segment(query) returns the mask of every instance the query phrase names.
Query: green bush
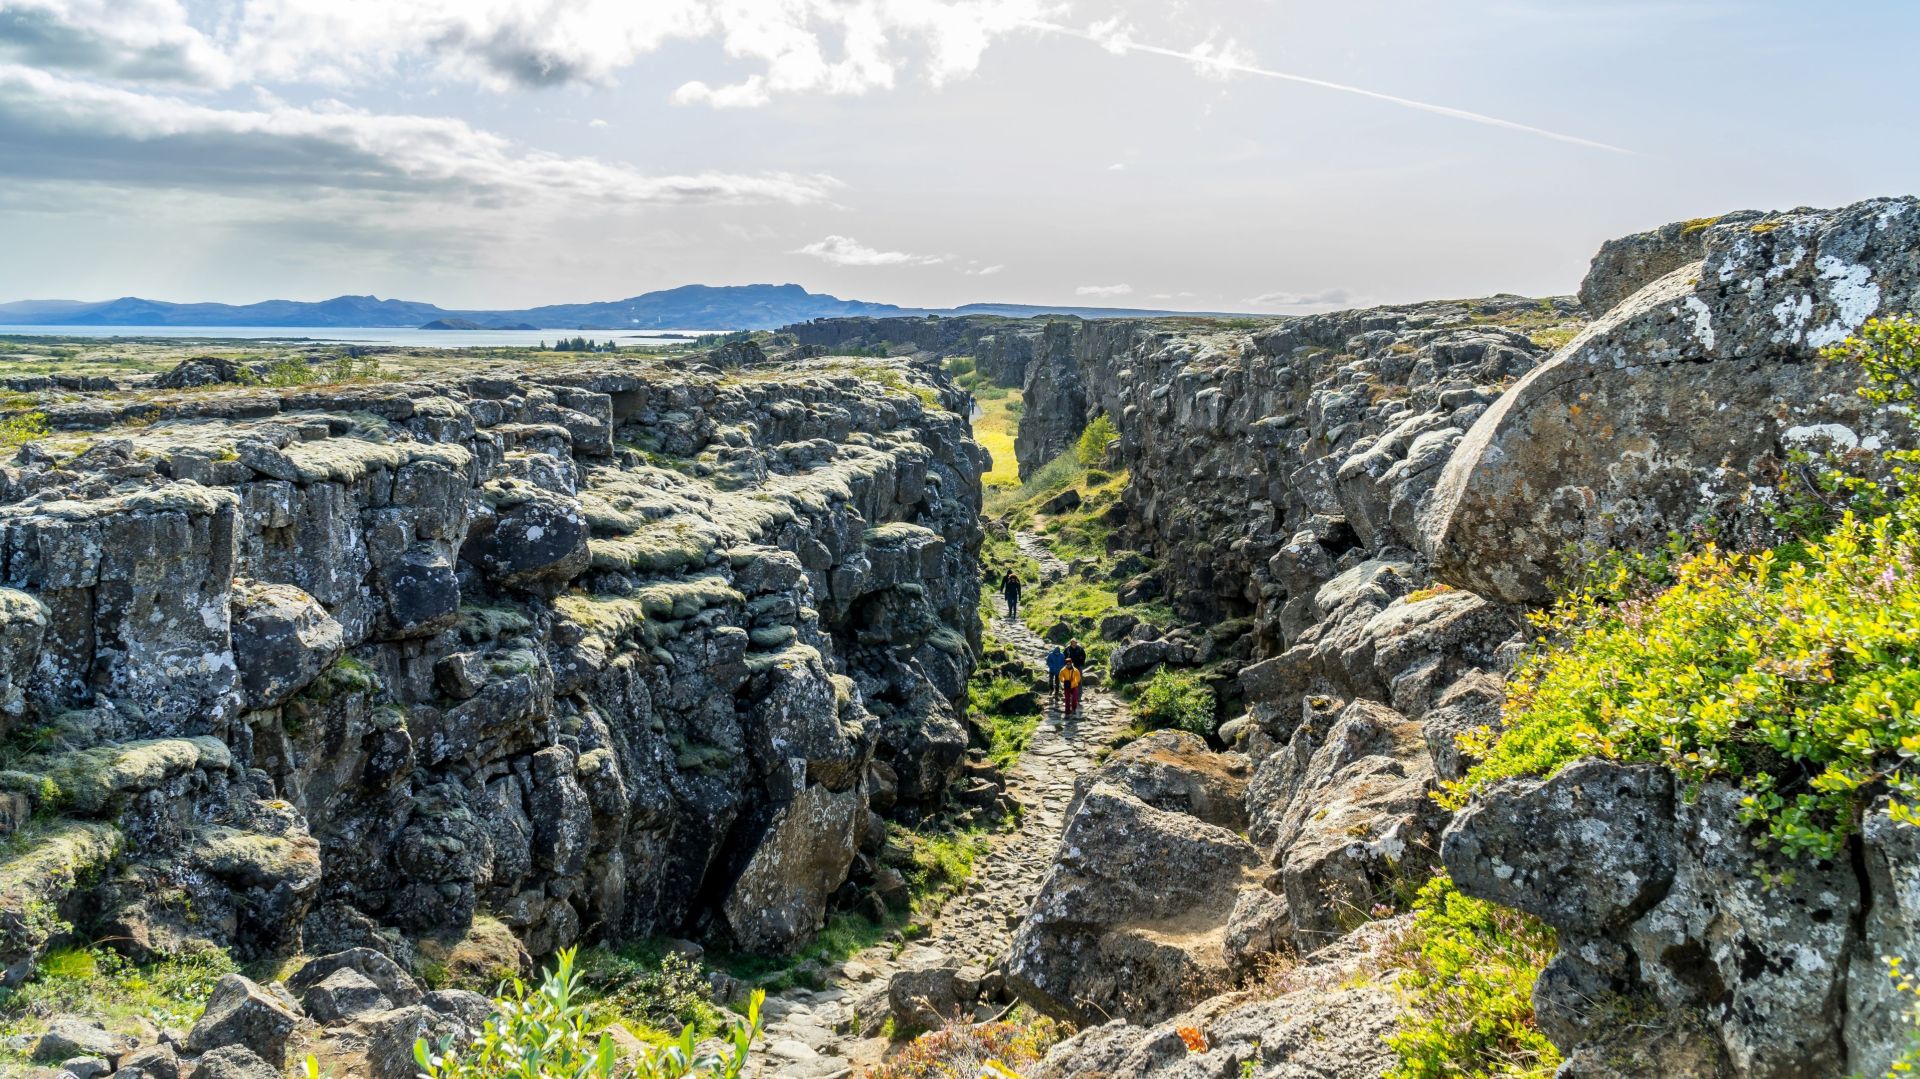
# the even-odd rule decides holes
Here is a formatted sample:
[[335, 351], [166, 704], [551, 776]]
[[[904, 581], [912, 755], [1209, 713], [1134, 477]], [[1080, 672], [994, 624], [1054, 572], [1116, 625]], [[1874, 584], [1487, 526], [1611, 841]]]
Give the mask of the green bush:
[[1076, 446], [1075, 455], [1080, 465], [1086, 468], [1094, 468], [1105, 463], [1107, 444], [1119, 435], [1117, 428], [1106, 414], [1102, 413], [1085, 427]]
[[1534, 1024], [1530, 995], [1538, 973], [1558, 947], [1553, 931], [1533, 917], [1460, 894], [1444, 875], [1424, 885], [1416, 899], [1413, 926], [1397, 945], [1397, 962], [1404, 968], [1398, 984], [1406, 999], [1396, 1032], [1387, 1038], [1399, 1061], [1387, 1079], [1457, 1079], [1461, 1077], [1548, 1077], [1561, 1062], [1558, 1052]]
[[750, 1046], [759, 1029], [763, 993], [755, 992], [745, 1019], [732, 1023], [723, 1053], [696, 1056], [696, 1030], [687, 1024], [678, 1041], [634, 1058], [623, 1059], [609, 1034], [592, 1032], [588, 1009], [583, 1002], [575, 951], [567, 948], [537, 987], [515, 980], [495, 1002], [495, 1015], [489, 1018], [479, 1039], [464, 1050], [452, 1052], [444, 1042], [437, 1048], [416, 1040], [413, 1055], [424, 1079], [611, 1079], [615, 1076], [630, 1076], [634, 1079], [681, 1079], [692, 1076], [737, 1079], [748, 1061]]
[[593, 997], [593, 1011], [611, 1014], [649, 1041], [671, 1040], [687, 1027], [694, 1029], [696, 1042], [720, 1033], [730, 1026], [731, 1016], [710, 1000], [710, 987], [699, 964], [681, 954], [645, 944], [630, 945], [617, 951], [597, 949], [584, 953], [579, 962], [583, 986]]
[[9, 414], [0, 420], [0, 447], [16, 447], [28, 442], [47, 437], [52, 433], [46, 414], [37, 410]]
[[[1721, 777], [1744, 789], [1743, 818], [1763, 828], [1762, 842], [1788, 857], [1840, 855], [1865, 803], [1890, 792], [1896, 818], [1920, 823], [1911, 803], [1920, 795], [1920, 774], [1910, 763], [1920, 744], [1920, 494], [1911, 474], [1897, 467], [1890, 481], [1852, 480], [1855, 496], [1826, 534], [1750, 554], [1725, 553], [1710, 544], [1699, 553], [1660, 560], [1664, 589], [1635, 589], [1633, 564], [1617, 562], [1612, 581], [1580, 586], [1538, 617], [1549, 643], [1526, 661], [1509, 684], [1504, 734], [1469, 733], [1461, 744], [1483, 762], [1443, 793], [1443, 802], [1458, 808], [1477, 789], [1504, 776], [1545, 775], [1582, 756], [1665, 762], [1690, 784]], [[1829, 358], [1858, 362], [1868, 374], [1863, 396], [1880, 403], [1903, 403], [1916, 397], [1914, 350], [1920, 327], [1910, 320], [1874, 320], [1859, 337], [1829, 351]], [[1912, 462], [1912, 451], [1896, 451], [1895, 462]], [[1877, 515], [1862, 518], [1851, 507], [1864, 505]]]
[[1215, 722], [1215, 696], [1213, 691], [1194, 673], [1162, 668], [1143, 684], [1133, 704], [1136, 720], [1149, 729], [1175, 728], [1205, 737], [1213, 733]]

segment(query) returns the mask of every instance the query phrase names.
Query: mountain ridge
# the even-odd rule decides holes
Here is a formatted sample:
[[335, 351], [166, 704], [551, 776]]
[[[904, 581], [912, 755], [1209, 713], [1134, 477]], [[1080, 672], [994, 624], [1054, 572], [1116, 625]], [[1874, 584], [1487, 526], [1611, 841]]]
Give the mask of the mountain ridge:
[[28, 300], [0, 303], [0, 324], [82, 326], [418, 327], [435, 321], [510, 322], [557, 330], [768, 329], [819, 318], [991, 314], [1019, 317], [1054, 314], [1093, 318], [1204, 314], [1150, 309], [975, 303], [952, 308], [918, 308], [841, 298], [790, 283], [717, 286], [692, 284], [611, 301], [545, 305], [521, 309], [448, 309], [431, 303], [348, 293], [320, 301], [267, 300], [250, 304], [182, 303], [127, 296], [104, 301]]

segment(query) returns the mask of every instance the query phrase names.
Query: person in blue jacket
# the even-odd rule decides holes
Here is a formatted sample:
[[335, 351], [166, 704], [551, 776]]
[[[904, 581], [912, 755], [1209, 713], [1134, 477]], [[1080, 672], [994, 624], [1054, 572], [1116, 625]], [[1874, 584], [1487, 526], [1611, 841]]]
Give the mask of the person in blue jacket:
[[1060, 691], [1060, 674], [1067, 661], [1067, 656], [1064, 650], [1057, 644], [1050, 649], [1045, 658], [1045, 662], [1049, 675], [1051, 695], [1057, 698]]

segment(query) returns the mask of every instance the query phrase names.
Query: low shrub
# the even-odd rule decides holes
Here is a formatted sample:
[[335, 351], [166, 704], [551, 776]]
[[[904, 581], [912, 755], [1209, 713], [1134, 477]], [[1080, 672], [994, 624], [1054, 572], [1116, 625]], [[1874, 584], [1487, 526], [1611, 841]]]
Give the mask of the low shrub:
[[1558, 947], [1553, 931], [1530, 916], [1463, 895], [1442, 875], [1425, 884], [1416, 898], [1413, 925], [1396, 946], [1404, 1004], [1397, 1031], [1387, 1038], [1399, 1061], [1387, 1079], [1457, 1079], [1461, 1077], [1524, 1077], [1542, 1079], [1552, 1075], [1560, 1062], [1558, 1051], [1534, 1025], [1531, 995], [1536, 976]]
[[537, 986], [515, 980], [495, 1002], [495, 1012], [474, 1044], [456, 1052], [443, 1043], [436, 1047], [416, 1040], [413, 1054], [424, 1079], [612, 1079], [617, 1076], [635, 1079], [738, 1078], [748, 1062], [751, 1043], [759, 1030], [762, 993], [754, 993], [747, 1016], [730, 1024], [725, 1048], [717, 1054], [696, 1054], [696, 1029], [689, 1023], [675, 1042], [634, 1057], [623, 1058], [609, 1034], [593, 1031], [590, 1013], [583, 998], [575, 951], [567, 948]]
[[1119, 436], [1118, 430], [1109, 416], [1103, 413], [1094, 418], [1083, 430], [1076, 444], [1075, 455], [1082, 468], [1095, 468], [1105, 463], [1108, 442]]
[[13, 990], [0, 990], [0, 1043], [14, 1035], [36, 1033], [47, 1017], [57, 1013], [72, 1013], [99, 1021], [110, 1030], [133, 1029], [145, 1024], [172, 1029], [187, 1028], [197, 1019], [219, 978], [238, 969], [224, 953], [210, 950], [137, 964], [104, 947], [87, 946], [56, 948], [43, 957], [32, 979]]
[[979, 1024], [958, 1023], [921, 1035], [867, 1074], [871, 1079], [1018, 1079], [1017, 1070], [1037, 1061], [1069, 1032], [1059, 1022], [1043, 1017], [1029, 1017], [1017, 1022], [1007, 1021]]
[[1133, 704], [1136, 720], [1147, 729], [1175, 728], [1205, 737], [1213, 733], [1215, 722], [1215, 693], [1198, 676], [1190, 672], [1161, 668], [1141, 685]]
[[47, 416], [38, 410], [12, 413], [0, 419], [0, 447], [17, 447], [29, 442], [48, 437], [52, 433]]

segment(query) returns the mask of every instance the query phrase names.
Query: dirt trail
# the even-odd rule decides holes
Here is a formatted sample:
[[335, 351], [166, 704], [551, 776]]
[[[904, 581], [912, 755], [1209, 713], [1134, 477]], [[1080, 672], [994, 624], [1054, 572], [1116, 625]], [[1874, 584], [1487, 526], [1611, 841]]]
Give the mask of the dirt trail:
[[[759, 1075], [784, 1079], [838, 1079], [859, 1075], [882, 1060], [891, 1043], [884, 1039], [859, 1037], [857, 1016], [885, 1015], [887, 982], [897, 971], [972, 964], [988, 969], [1007, 954], [1014, 930], [1026, 914], [1051, 865], [1077, 777], [1094, 767], [1094, 756], [1130, 723], [1126, 704], [1099, 688], [1088, 688], [1080, 714], [1069, 721], [1050, 700], [1031, 743], [1007, 775], [1007, 795], [1023, 808], [1017, 828], [993, 835], [988, 849], [976, 860], [972, 880], [942, 907], [925, 935], [897, 952], [890, 944], [868, 949], [825, 970], [825, 987], [815, 992], [797, 988], [767, 999], [765, 1049], [758, 1055]], [[991, 635], [1039, 670], [1049, 646], [1030, 629], [1005, 617], [1005, 606], [996, 597], [997, 616], [990, 621]], [[1021, 550], [1040, 563], [1046, 583], [1065, 575], [1067, 568], [1037, 535], [1015, 533]]]

